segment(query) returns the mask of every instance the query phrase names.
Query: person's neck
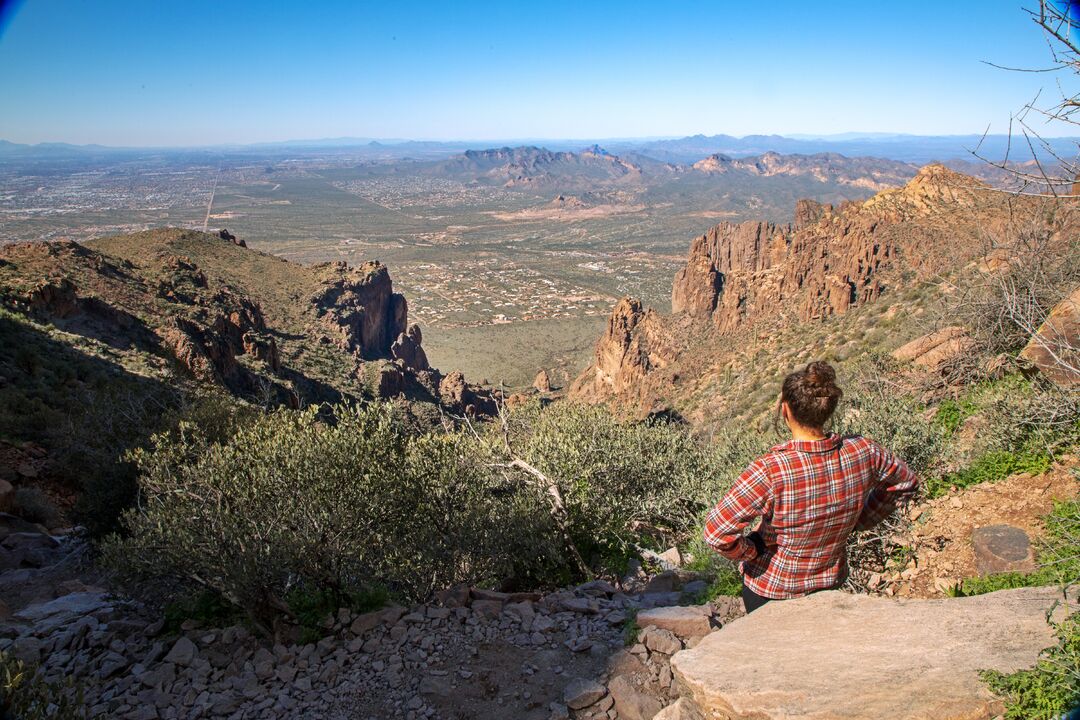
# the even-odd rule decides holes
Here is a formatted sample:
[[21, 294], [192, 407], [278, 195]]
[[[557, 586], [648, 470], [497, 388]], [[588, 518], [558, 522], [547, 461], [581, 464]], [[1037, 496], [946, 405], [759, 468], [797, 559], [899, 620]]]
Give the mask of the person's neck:
[[816, 441], [824, 439], [827, 435], [822, 428], [807, 428], [800, 425], [792, 424], [788, 426], [795, 441]]

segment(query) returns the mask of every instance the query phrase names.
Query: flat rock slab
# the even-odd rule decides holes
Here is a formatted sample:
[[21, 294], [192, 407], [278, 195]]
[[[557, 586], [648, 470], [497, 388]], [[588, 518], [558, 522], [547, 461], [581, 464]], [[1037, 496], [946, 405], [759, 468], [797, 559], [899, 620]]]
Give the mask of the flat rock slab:
[[678, 606], [666, 607], [643, 610], [638, 613], [636, 620], [640, 627], [653, 626], [668, 630], [684, 640], [691, 637], [708, 635], [712, 630], [711, 618], [713, 611], [712, 607], [707, 606]]
[[937, 600], [899, 600], [827, 591], [796, 600], [772, 603], [708, 636], [692, 649], [674, 654], [671, 664], [686, 698], [706, 718], [729, 720], [840, 720], [871, 718], [878, 720], [990, 720], [1002, 709], [977, 674], [982, 668], [1010, 672], [1035, 665], [1041, 650], [1055, 643], [1045, 615], [1062, 595], [1059, 589], [1050, 587], [1008, 590], [974, 597]]
[[1003, 524], [974, 528], [972, 538], [976, 562], [976, 569], [982, 575], [1009, 572], [1031, 572], [1036, 569], [1029, 536], [1022, 529]]

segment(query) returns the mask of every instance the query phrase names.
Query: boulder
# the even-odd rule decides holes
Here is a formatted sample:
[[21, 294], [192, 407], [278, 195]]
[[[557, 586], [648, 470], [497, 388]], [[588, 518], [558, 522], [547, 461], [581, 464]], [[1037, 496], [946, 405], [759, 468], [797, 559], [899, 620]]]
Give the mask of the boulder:
[[651, 720], [661, 709], [661, 703], [655, 698], [640, 691], [623, 675], [615, 677], [610, 683], [608, 689], [614, 701], [614, 705], [619, 717], [625, 720]]
[[937, 373], [944, 369], [950, 361], [969, 351], [974, 345], [974, 341], [962, 326], [949, 326], [925, 335], [910, 342], [893, 351], [892, 356], [900, 361], [908, 361]]
[[1046, 320], [1021, 352], [1020, 357], [1030, 363], [1032, 367], [1049, 380], [1062, 387], [1074, 387], [1080, 384], [1080, 287], [1054, 307]]
[[651, 651], [660, 653], [666, 655], [673, 655], [683, 649], [683, 644], [677, 636], [669, 630], [650, 626], [644, 629], [639, 638], [642, 643]]
[[643, 610], [638, 613], [636, 621], [642, 627], [652, 626], [670, 631], [682, 639], [709, 634], [713, 628], [711, 622], [712, 610], [711, 606], [672, 606]]
[[541, 393], [546, 393], [551, 392], [552, 388], [549, 375], [546, 370], [541, 369], [534, 380], [533, 387], [534, 389]]
[[650, 594], [669, 593], [674, 591], [677, 587], [678, 575], [673, 571], [665, 571], [651, 578], [644, 588], [644, 594]]
[[1002, 591], [974, 597], [933, 600], [899, 600], [829, 591], [790, 601], [771, 603], [709, 635], [694, 648], [674, 655], [671, 664], [683, 695], [703, 715], [731, 720], [843, 720], [847, 719], [906, 720], [920, 718], [939, 720], [989, 720], [1001, 712], [1001, 705], [978, 675], [984, 668], [1007, 672], [1034, 666], [1041, 650], [1055, 643], [1046, 615], [1060, 597], [1060, 589], [1045, 587]]
[[1032, 572], [1036, 569], [1029, 536], [1022, 529], [1007, 525], [1000, 524], [975, 528], [972, 535], [977, 571], [982, 575], [1010, 572]]
[[182, 635], [175, 643], [164, 659], [165, 662], [187, 667], [191, 665], [198, 653], [198, 647], [188, 638]]
[[587, 707], [598, 701], [608, 693], [605, 687], [596, 681], [582, 678], [578, 678], [571, 681], [564, 690], [563, 699], [566, 706], [572, 709], [579, 709]]
[[422, 332], [418, 324], [411, 324], [404, 333], [399, 334], [391, 346], [390, 351], [391, 357], [400, 361], [408, 368], [421, 371], [430, 369], [430, 365], [425, 352], [422, 347]]

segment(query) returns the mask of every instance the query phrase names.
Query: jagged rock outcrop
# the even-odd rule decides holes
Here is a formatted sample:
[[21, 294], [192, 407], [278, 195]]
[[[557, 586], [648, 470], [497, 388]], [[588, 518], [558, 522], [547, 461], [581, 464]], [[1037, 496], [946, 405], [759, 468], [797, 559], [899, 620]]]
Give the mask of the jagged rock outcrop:
[[332, 337], [339, 347], [368, 359], [390, 356], [392, 342], [406, 330], [407, 306], [404, 296], [392, 292], [392, 284], [387, 268], [378, 262], [368, 263], [358, 268], [350, 268], [344, 261], [327, 266], [331, 269], [324, 289], [312, 296], [311, 303], [324, 326], [332, 332]]
[[58, 318], [65, 318], [77, 312], [79, 307], [79, 300], [74, 283], [66, 278], [62, 278], [58, 280], [42, 281], [26, 295], [26, 302], [31, 312], [42, 316]]
[[[880, 271], [901, 251], [917, 250], [918, 240], [891, 230], [898, 224], [929, 212], [942, 202], [963, 202], [976, 182], [939, 166], [928, 166], [903, 188], [878, 194], [864, 203], [851, 203], [840, 211], [809, 201], [799, 201], [793, 226], [754, 221], [718, 224], [692, 243], [686, 266], [676, 275], [672, 293], [672, 312], [685, 312], [694, 317], [710, 319], [721, 333], [728, 333], [763, 316], [787, 316], [804, 322], [846, 312], [850, 307], [876, 299], [884, 289]], [[917, 262], [920, 252], [912, 252], [912, 260]], [[959, 255], [972, 251], [960, 249]]]
[[408, 368], [415, 370], [429, 370], [430, 366], [425, 352], [421, 346], [422, 340], [422, 333], [419, 325], [412, 323], [404, 333], [400, 334], [391, 346], [390, 351], [391, 357], [400, 361]]
[[281, 363], [276, 342], [273, 336], [249, 331], [242, 336], [242, 346], [244, 353], [267, 364], [272, 371], [276, 373], [281, 371]]
[[835, 208], [830, 204], [824, 204], [808, 199], [799, 199], [796, 204], [794, 219], [794, 230], [798, 231], [820, 221], [825, 216], [833, 213]]
[[592, 366], [576, 379], [571, 389], [571, 395], [587, 399], [598, 399], [614, 394], [638, 392], [642, 387], [642, 380], [651, 370], [667, 366], [677, 355], [676, 344], [667, 326], [658, 313], [650, 309], [644, 309], [639, 300], [624, 296], [615, 307], [608, 322], [606, 333], [596, 344]]
[[485, 415], [493, 415], [498, 411], [497, 404], [491, 394], [469, 384], [461, 372], [454, 370], [440, 380], [438, 388], [440, 397], [443, 403], [453, 409], [470, 416]]
[[829, 591], [794, 600], [770, 604], [708, 636], [693, 648], [673, 655], [672, 666], [683, 695], [684, 710], [695, 710], [705, 717], [735, 720], [840, 720], [849, 719], [906, 720], [919, 717], [937, 720], [989, 720], [1001, 712], [1001, 704], [978, 675], [987, 669], [1010, 672], [1035, 665], [1041, 650], [1054, 644], [1053, 630], [1045, 617], [1062, 595], [1056, 587], [1009, 590], [974, 597], [937, 600], [897, 600]]
[[730, 354], [738, 352], [733, 343], [752, 343], [767, 351], [770, 337], [800, 323], [824, 320], [876, 300], [889, 290], [908, 287], [946, 271], [958, 269], [981, 257], [986, 246], [979, 234], [1000, 229], [1009, 211], [991, 193], [980, 193], [981, 182], [938, 165], [929, 165], [903, 187], [884, 191], [863, 202], [845, 202], [836, 208], [810, 201], [798, 202], [793, 225], [766, 222], [720, 223], [692, 241], [686, 265], [676, 274], [672, 288], [672, 317], [662, 317], [622, 302], [614, 309], [606, 335], [599, 341], [592, 365], [573, 384], [570, 395], [589, 402], [613, 401], [643, 414], [677, 412], [681, 401], [694, 396], [693, 416], [699, 418], [731, 404], [706, 398], [704, 381], [716, 382], [732, 369]]
[[209, 383], [234, 385], [238, 379], [239, 371], [234, 348], [225, 337], [211, 329], [200, 326], [187, 318], [178, 317], [172, 319], [172, 326], [162, 333], [162, 343], [171, 353], [182, 367], [198, 380]]
[[221, 239], [232, 243], [240, 247], [246, 248], [247, 246], [245, 241], [236, 237], [236, 236], [225, 228], [223, 228], [219, 231], [218, 235]]

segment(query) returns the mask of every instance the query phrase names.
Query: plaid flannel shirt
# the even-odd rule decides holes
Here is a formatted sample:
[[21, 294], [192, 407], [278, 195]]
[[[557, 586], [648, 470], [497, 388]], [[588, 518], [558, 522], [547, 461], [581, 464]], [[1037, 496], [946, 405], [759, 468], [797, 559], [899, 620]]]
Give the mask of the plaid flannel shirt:
[[[919, 481], [910, 469], [879, 444], [859, 436], [842, 437], [832, 434], [819, 441], [787, 441], [754, 462], [742, 473], [718, 505], [707, 514], [703, 539], [723, 556], [739, 562], [746, 586], [758, 595], [773, 599], [787, 599], [838, 586], [848, 575], [846, 543], [851, 532], [872, 527], [891, 513], [899, 503], [913, 495]], [[759, 546], [742, 533], [755, 517], [762, 517]]]

